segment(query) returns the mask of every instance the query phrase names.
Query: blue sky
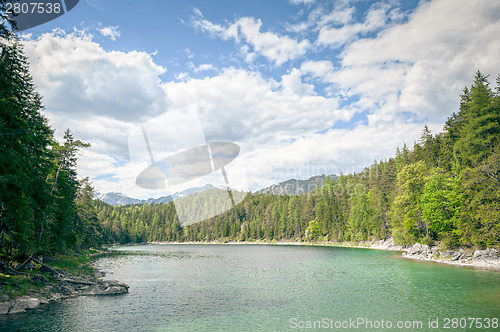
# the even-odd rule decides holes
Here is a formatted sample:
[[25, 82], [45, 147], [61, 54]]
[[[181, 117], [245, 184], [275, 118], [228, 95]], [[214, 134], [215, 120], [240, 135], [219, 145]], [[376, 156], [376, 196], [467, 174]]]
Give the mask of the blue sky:
[[[307, 178], [315, 174], [359, 171], [374, 161], [391, 157], [398, 146], [418, 140], [424, 124], [428, 124], [433, 132], [440, 131], [447, 117], [458, 108], [459, 95], [464, 86], [470, 84], [477, 70], [490, 74], [493, 82], [500, 67], [500, 41], [497, 35], [500, 30], [500, 2], [484, 0], [378, 1], [339, 0], [233, 1], [82, 0], [74, 9], [55, 20], [21, 33], [37, 89], [44, 96], [45, 112], [59, 138], [68, 126], [78, 138], [91, 143], [92, 147], [80, 157], [79, 175], [90, 177], [99, 192], [121, 192], [134, 197], [156, 197], [166, 193], [138, 188], [134, 181], [142, 166], [135, 164], [129, 134], [146, 122], [166, 126], [164, 113], [174, 118], [177, 110], [189, 107], [197, 108], [199, 124], [206, 140], [236, 142], [241, 148], [241, 156], [228, 173], [237, 174], [244, 168], [246, 176], [233, 176], [236, 188], [255, 190], [291, 178]], [[175, 138], [198, 145], [192, 128], [182, 132], [179, 126], [172, 126]], [[159, 152], [160, 157], [189, 147], [171, 143]], [[203, 183], [190, 183], [185, 186], [195, 186]]]

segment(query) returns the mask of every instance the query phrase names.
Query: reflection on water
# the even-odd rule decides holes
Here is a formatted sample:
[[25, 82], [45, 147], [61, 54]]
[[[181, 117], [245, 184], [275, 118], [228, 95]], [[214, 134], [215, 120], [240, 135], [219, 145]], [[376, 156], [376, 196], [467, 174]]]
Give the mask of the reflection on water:
[[326, 319], [338, 321], [360, 318], [389, 321], [420, 320], [426, 327], [430, 319], [452, 317], [500, 317], [500, 273], [402, 259], [399, 253], [360, 249], [320, 247], [235, 245], [148, 245], [116, 248], [119, 254], [100, 258], [95, 263], [96, 267], [105, 272], [107, 279], [117, 279], [130, 285], [129, 294], [116, 296], [80, 297], [49, 305], [43, 309], [28, 314], [0, 318], [0, 327], [5, 331], [196, 331], [202, 330], [253, 331], [290, 330], [292, 318], [302, 322]]

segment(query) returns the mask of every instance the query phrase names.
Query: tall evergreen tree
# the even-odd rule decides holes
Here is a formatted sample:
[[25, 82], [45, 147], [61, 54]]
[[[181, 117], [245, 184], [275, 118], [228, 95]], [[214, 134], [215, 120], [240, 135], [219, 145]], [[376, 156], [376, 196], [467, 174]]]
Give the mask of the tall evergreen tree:
[[467, 99], [462, 102], [461, 116], [464, 119], [460, 129], [459, 138], [455, 145], [455, 153], [459, 163], [465, 167], [474, 167], [480, 165], [483, 160], [485, 160], [499, 141], [500, 137], [500, 108], [495, 103], [494, 94], [489, 86], [488, 77], [483, 75], [478, 71]]
[[41, 103], [41, 97], [35, 92], [32, 80], [28, 70], [28, 63], [19, 40], [14, 34], [10, 33], [2, 23], [0, 30], [0, 251], [19, 254], [27, 254], [34, 251], [33, 243], [36, 237], [36, 233], [48, 203], [46, 178], [51, 168], [50, 150], [53, 140], [52, 130], [48, 125], [47, 119], [41, 114], [43, 107]]

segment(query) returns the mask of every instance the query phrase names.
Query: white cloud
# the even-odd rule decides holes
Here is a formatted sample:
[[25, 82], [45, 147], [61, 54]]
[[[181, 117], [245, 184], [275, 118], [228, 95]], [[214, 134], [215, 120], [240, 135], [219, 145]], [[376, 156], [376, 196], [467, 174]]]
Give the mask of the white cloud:
[[[290, 60], [303, 56], [311, 46], [310, 42], [305, 39], [298, 41], [287, 36], [281, 36], [270, 31], [261, 32], [262, 24], [261, 20], [250, 17], [244, 17], [239, 19], [235, 22], [226, 26], [215, 24], [205, 19], [200, 14], [193, 17], [192, 22], [196, 28], [212, 36], [220, 38], [224, 40], [233, 39], [237, 42], [242, 44], [244, 54], [250, 52], [249, 47], [251, 47], [252, 51], [261, 55], [273, 62], [277, 67]], [[254, 59], [251, 55], [248, 59]]]
[[309, 95], [315, 95], [314, 89], [314, 85], [308, 84], [303, 83], [301, 78], [302, 74], [300, 70], [293, 68], [290, 73], [282, 77], [282, 83], [283, 91], [288, 94]]
[[188, 58], [190, 59], [194, 58], [195, 55], [189, 48], [185, 48], [184, 50]]
[[[174, 108], [181, 108], [195, 103], [199, 107], [201, 121], [208, 139], [217, 140], [223, 140], [255, 144], [273, 144], [282, 140], [287, 140], [310, 132], [312, 128], [326, 128], [334, 124], [337, 120], [346, 118], [346, 114], [337, 111], [337, 99], [298, 93], [290, 87], [296, 87], [301, 84], [296, 76], [290, 84], [290, 74], [283, 77], [282, 83], [267, 79], [258, 73], [229, 68], [218, 75], [213, 77], [201, 79], [192, 79], [183, 83], [168, 82], [164, 84], [165, 91], [168, 98], [169, 105]], [[292, 76], [298, 74], [292, 71]]]
[[356, 8], [349, 3], [349, 1], [337, 1], [334, 8], [331, 12], [325, 14], [325, 10], [322, 6], [318, 8], [321, 10], [313, 11], [310, 16], [310, 20], [314, 20], [320, 28], [331, 25], [343, 25], [352, 22], [353, 18]]
[[194, 11], [195, 15], [193, 16], [191, 21], [194, 27], [208, 34], [213, 37], [217, 37], [226, 40], [232, 38], [238, 41], [238, 26], [234, 24], [228, 25], [227, 27], [217, 24], [215, 24], [205, 19], [199, 9], [195, 8]]
[[389, 125], [388, 123], [366, 126], [359, 126], [352, 130], [331, 130], [323, 134], [311, 133], [299, 138], [291, 144], [276, 146], [264, 146], [260, 149], [251, 151], [247, 156], [247, 171], [251, 179], [259, 179], [260, 187], [264, 187], [285, 179], [294, 178], [304, 179], [317, 174], [339, 174], [341, 171], [346, 174], [361, 171], [361, 165], [370, 166], [374, 160], [378, 160], [383, 156], [393, 156], [397, 146], [402, 146], [403, 142], [412, 143], [413, 137], [418, 137], [422, 129], [422, 124], [408, 123], [395, 121]]
[[424, 3], [417, 8], [407, 23], [394, 26], [382, 33], [378, 38], [358, 40], [347, 47], [342, 56], [342, 70], [334, 80], [340, 85], [372, 98], [389, 94], [394, 95], [400, 94], [398, 109], [410, 111], [434, 121], [440, 121], [457, 109], [459, 93], [465, 84], [469, 84], [476, 70], [495, 74], [500, 65], [500, 42], [496, 34], [500, 29], [500, 3], [483, 0], [466, 1], [436, 0]]
[[[337, 47], [353, 41], [357, 38], [359, 34], [363, 35], [371, 32], [375, 32], [386, 26], [386, 22], [388, 18], [388, 14], [390, 7], [386, 5], [374, 5], [369, 10], [363, 22], [359, 22], [351, 23], [354, 12], [354, 7], [349, 7], [337, 8], [332, 12], [322, 17], [318, 25], [320, 27], [317, 42], [320, 45], [327, 45], [333, 47]], [[341, 27], [332, 27], [331, 24], [341, 24]]]
[[181, 72], [177, 74], [176, 74], [175, 78], [177, 79], [175, 80], [182, 81], [186, 81], [190, 79], [190, 77], [189, 73], [185, 72]]
[[202, 64], [192, 70], [196, 73], [206, 71], [213, 71], [217, 69], [211, 64]]
[[484, 0], [466, 1], [460, 2], [449, 0], [435, 0], [422, 3], [407, 19], [406, 23], [385, 25], [376, 37], [353, 36], [354, 30], [361, 31], [365, 27], [376, 28], [381, 26], [387, 15], [387, 8], [379, 6], [372, 7], [363, 23], [349, 23], [336, 30], [337, 34], [329, 41], [348, 44], [339, 57], [340, 62], [335, 64], [325, 60], [309, 60], [302, 63], [300, 69], [305, 79], [309, 76], [328, 86], [325, 90], [340, 96], [356, 96], [358, 100], [348, 106], [359, 111], [368, 112], [371, 123], [375, 124], [381, 121], [390, 122], [397, 118], [405, 117], [408, 112], [413, 113], [413, 117], [422, 120], [427, 119], [432, 124], [443, 123], [445, 118], [458, 109], [458, 97], [464, 85], [470, 84], [476, 70], [495, 75], [500, 65], [500, 42], [496, 36], [496, 31], [500, 31], [500, 4]]
[[[166, 71], [155, 63], [148, 53], [134, 51], [127, 53], [105, 51], [86, 34], [81, 32], [66, 34], [60, 31], [45, 34], [36, 39], [24, 41], [25, 50], [30, 62], [30, 70], [38, 91], [43, 97], [43, 102], [46, 107], [46, 113], [56, 131], [56, 136], [60, 138], [66, 128], [70, 128], [77, 138], [92, 144], [91, 151], [98, 154], [114, 155], [123, 160], [128, 159], [128, 150], [126, 145], [127, 133], [133, 123], [139, 123], [149, 116], [163, 112], [166, 108], [166, 99], [164, 91], [159, 85], [159, 76]], [[80, 163], [85, 168], [85, 160]]]
[[[164, 86], [172, 108], [180, 108], [195, 103], [200, 111], [200, 118], [207, 140], [212, 141], [230, 141], [240, 145], [246, 161], [251, 189], [260, 189], [272, 177], [286, 176], [282, 167], [298, 168], [309, 161], [310, 154], [299, 150], [304, 145], [292, 145], [298, 148], [290, 149], [289, 144], [303, 137], [317, 137], [312, 132], [329, 128], [339, 120], [348, 121], [352, 115], [351, 111], [339, 110], [336, 98], [327, 98], [315, 95], [312, 85], [302, 83], [300, 69], [295, 69], [283, 76], [281, 82], [266, 79], [257, 73], [228, 68], [215, 77], [200, 79], [192, 79], [183, 83], [167, 82]], [[322, 158], [319, 145], [313, 150], [316, 155], [311, 162], [313, 163]], [[285, 152], [292, 153], [296, 161], [289, 164]], [[331, 145], [325, 145], [323, 140], [322, 148], [329, 149]], [[279, 173], [273, 175], [273, 170]], [[264, 170], [269, 172], [265, 175]]]
[[315, 0], [289, 0], [291, 4], [293, 4], [297, 5], [302, 4], [309, 5], [315, 2]]
[[108, 37], [112, 40], [115, 41], [121, 34], [119, 30], [118, 31], [118, 26], [109, 26], [107, 27], [97, 28], [97, 29], [103, 36]]
[[71, 114], [72, 118], [81, 119], [89, 114], [137, 121], [152, 114], [157, 114], [164, 110], [164, 91], [158, 86], [159, 76], [165, 72], [165, 68], [155, 64], [151, 56], [144, 52], [133, 51], [128, 53], [112, 51], [107, 53], [99, 44], [92, 41], [88, 35], [75, 33], [69, 34], [46, 33], [35, 40], [24, 41], [26, 53], [30, 59], [30, 69], [38, 90], [44, 97], [44, 102], [47, 106], [47, 111], [55, 115]]
[[316, 61], [308, 60], [310, 61], [306, 61], [301, 64], [301, 71], [305, 73], [305, 74], [309, 74], [315, 77], [327, 77], [331, 75], [334, 69], [332, 62], [326, 60]]
[[279, 36], [271, 32], [261, 32], [262, 21], [251, 18], [245, 17], [236, 22], [239, 26], [241, 33], [244, 38], [253, 48], [257, 53], [261, 54], [274, 62], [278, 66], [290, 60], [298, 57], [304, 55], [310, 46], [309, 41], [304, 39], [299, 42], [287, 36]]

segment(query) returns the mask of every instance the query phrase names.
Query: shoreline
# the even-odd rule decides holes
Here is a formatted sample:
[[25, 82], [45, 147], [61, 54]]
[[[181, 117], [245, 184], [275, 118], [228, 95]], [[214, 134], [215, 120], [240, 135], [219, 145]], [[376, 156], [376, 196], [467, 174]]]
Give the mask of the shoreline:
[[346, 248], [369, 249], [378, 250], [397, 251], [401, 251], [405, 250], [398, 247], [391, 248], [377, 245], [369, 246], [371, 245], [345, 243], [325, 242], [293, 242], [281, 241], [277, 242], [261, 241], [256, 241], [248, 242], [242, 241], [232, 242], [204, 241], [195, 242], [191, 241], [187, 242], [156, 242], [155, 241], [151, 242], [143, 243], [120, 245], [116, 245], [117, 247], [122, 246], [147, 245], [272, 245], [295, 246], [312, 246], [335, 247]]
[[218, 244], [227, 245], [285, 245], [308, 246], [320, 246], [379, 250], [394, 251], [398, 251], [402, 253], [402, 257], [408, 259], [458, 266], [468, 267], [478, 269], [500, 271], [500, 250], [496, 248], [490, 248], [483, 250], [476, 250], [460, 248], [456, 250], [445, 250], [439, 245], [432, 246], [416, 243], [410, 247], [395, 244], [391, 237], [385, 240], [354, 242], [322, 242], [270, 241], [255, 241], [249, 242], [245, 241], [229, 242], [210, 241], [204, 242], [148, 242], [144, 244], [150, 244], [167, 245], [171, 244], [180, 245], [214, 245]]
[[[128, 293], [129, 286], [116, 280], [103, 280], [104, 273], [93, 266], [91, 261], [85, 264], [93, 270], [91, 274], [76, 275], [65, 270], [53, 268], [48, 265], [33, 259], [29, 264], [39, 264], [39, 271], [31, 272], [9, 271], [13, 274], [2, 274], [3, 277], [11, 278], [20, 274], [44, 284], [40, 290], [35, 289], [31, 289], [24, 295], [8, 299], [2, 299], [0, 303], [0, 315], [8, 315], [25, 313], [33, 309], [39, 309], [45, 305], [51, 303], [58, 302], [65, 299], [81, 296], [115, 295]], [[101, 251], [91, 255], [90, 258], [101, 256], [107, 251]], [[46, 272], [45, 276], [39, 272]]]

